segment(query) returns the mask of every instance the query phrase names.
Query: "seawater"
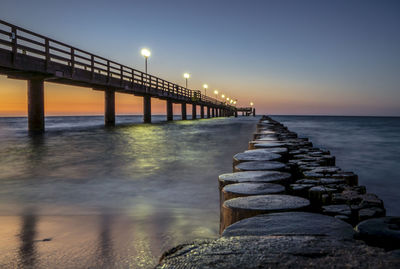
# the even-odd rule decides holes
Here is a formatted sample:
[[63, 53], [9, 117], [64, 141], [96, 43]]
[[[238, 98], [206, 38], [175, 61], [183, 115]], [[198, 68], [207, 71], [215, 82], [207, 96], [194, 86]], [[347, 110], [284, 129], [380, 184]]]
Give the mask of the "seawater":
[[355, 172], [359, 177], [359, 185], [363, 185], [367, 187], [367, 192], [377, 194], [384, 202], [387, 211], [387, 215], [400, 216], [400, 209], [399, 205], [400, 197], [400, 117], [361, 117], [327, 116], [273, 116], [273, 118], [286, 125], [291, 130], [297, 132], [300, 136], [307, 137], [313, 142], [314, 146], [324, 148], [330, 150], [332, 155], [336, 156], [336, 164], [344, 170]]
[[143, 124], [140, 116], [117, 116], [117, 128], [103, 128], [103, 117], [46, 117], [46, 133], [42, 136], [27, 136], [27, 118], [0, 118], [0, 268], [30, 267], [48, 268], [150, 268], [156, 264], [163, 251], [178, 244], [201, 238], [218, 238], [219, 214], [218, 174], [232, 172], [232, 155], [245, 150], [255, 128], [258, 117], [219, 118], [190, 121], [165, 122], [165, 116], [153, 116], [153, 124]]
[[[162, 252], [173, 246], [199, 238], [217, 238], [219, 221], [218, 175], [232, 170], [232, 155], [245, 150], [255, 128], [258, 117], [223, 118], [165, 123], [165, 116], [153, 116], [153, 124], [142, 124], [141, 116], [118, 116], [116, 128], [103, 128], [103, 117], [46, 117], [46, 134], [39, 136], [27, 136], [27, 118], [0, 118], [0, 268], [29, 267], [44, 268], [150, 268], [155, 265]], [[348, 117], [317, 117], [273, 116], [301, 136], [309, 137], [316, 146], [328, 149], [337, 157], [337, 164], [344, 169], [358, 173], [360, 183], [367, 186], [368, 191], [378, 194], [384, 200], [389, 215], [400, 215], [397, 205], [400, 188], [399, 177], [400, 118]]]

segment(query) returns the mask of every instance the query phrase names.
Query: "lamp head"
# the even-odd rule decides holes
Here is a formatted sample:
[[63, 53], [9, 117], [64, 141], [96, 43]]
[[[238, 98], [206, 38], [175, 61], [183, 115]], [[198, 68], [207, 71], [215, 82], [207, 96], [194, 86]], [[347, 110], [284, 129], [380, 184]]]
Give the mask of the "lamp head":
[[186, 79], [190, 78], [190, 74], [188, 73], [184, 73], [183, 75], [185, 79]]
[[151, 53], [149, 49], [145, 48], [144, 47], [141, 51], [141, 55], [145, 57], [146, 58], [150, 57]]

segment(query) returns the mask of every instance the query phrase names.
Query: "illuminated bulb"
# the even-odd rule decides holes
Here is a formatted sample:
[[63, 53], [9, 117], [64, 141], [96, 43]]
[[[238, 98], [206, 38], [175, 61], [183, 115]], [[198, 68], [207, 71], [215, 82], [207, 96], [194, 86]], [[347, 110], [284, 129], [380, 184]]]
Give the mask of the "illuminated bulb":
[[183, 75], [185, 79], [186, 79], [190, 78], [190, 74], [188, 73], [184, 73]]
[[218, 90], [216, 90], [215, 89], [214, 94], [218, 95]]
[[225, 98], [225, 95], [223, 94], [220, 96], [223, 98]]
[[207, 89], [209, 87], [207, 86], [209, 85], [205, 84], [204, 83], [203, 88]]
[[255, 104], [252, 102], [250, 102], [250, 105], [253, 106]]
[[228, 102], [230, 100], [228, 96], [226, 99]]
[[149, 49], [145, 48], [144, 47], [141, 51], [141, 55], [145, 57], [146, 58], [150, 57], [151, 53]]

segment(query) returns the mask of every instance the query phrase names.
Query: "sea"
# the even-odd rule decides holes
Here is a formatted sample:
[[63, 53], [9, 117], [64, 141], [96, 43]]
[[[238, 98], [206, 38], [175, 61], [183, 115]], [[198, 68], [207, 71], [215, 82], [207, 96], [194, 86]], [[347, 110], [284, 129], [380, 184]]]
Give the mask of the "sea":
[[[142, 124], [142, 116], [117, 116], [117, 126], [113, 128], [104, 128], [102, 116], [46, 117], [46, 134], [38, 136], [30, 136], [27, 132], [27, 119], [23, 117], [0, 118], [0, 268], [153, 268], [163, 252], [174, 246], [197, 239], [218, 238], [219, 215], [218, 174], [232, 172], [232, 155], [246, 150], [259, 117], [220, 118], [182, 121], [165, 122], [165, 115], [153, 116], [153, 124]], [[303, 137], [309, 137], [315, 146], [329, 149], [336, 158], [338, 166], [347, 171], [355, 171], [359, 176], [359, 183], [384, 200], [388, 215], [400, 215], [398, 206], [400, 187], [400, 118], [362, 117], [289, 116], [272, 116]]]

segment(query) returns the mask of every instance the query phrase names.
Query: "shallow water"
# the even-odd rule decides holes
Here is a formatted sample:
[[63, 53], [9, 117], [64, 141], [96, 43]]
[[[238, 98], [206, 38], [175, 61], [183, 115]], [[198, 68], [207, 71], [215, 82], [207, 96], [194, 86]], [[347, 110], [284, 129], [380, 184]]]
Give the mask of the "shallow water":
[[338, 166], [347, 171], [352, 171], [358, 174], [359, 178], [359, 185], [365, 185], [368, 192], [377, 194], [384, 201], [387, 211], [387, 215], [393, 215], [400, 216], [400, 209], [399, 205], [400, 197], [400, 117], [345, 117], [323, 116], [273, 116], [273, 118], [288, 126], [289, 129], [296, 132], [301, 136], [310, 138], [314, 145], [318, 147], [322, 147], [330, 150], [332, 155], [336, 156], [336, 162]]
[[[246, 149], [258, 118], [248, 117], [212, 119], [189, 121], [163, 122], [165, 116], [153, 116], [154, 124], [140, 124], [142, 118], [138, 116], [117, 117], [118, 127], [109, 129], [103, 127], [103, 117], [47, 117], [46, 122], [46, 135], [39, 137], [29, 137], [26, 132], [26, 118], [0, 118], [0, 268], [32, 267], [41, 268], [151, 268], [157, 261], [163, 251], [178, 244], [198, 238], [218, 238], [219, 212], [219, 203], [217, 175], [232, 171], [232, 155]], [[329, 149], [337, 158], [337, 164], [344, 169], [357, 172], [360, 177], [360, 183], [367, 186], [368, 191], [378, 194], [385, 202], [389, 214], [400, 215], [395, 203], [399, 201], [400, 183], [399, 170], [400, 118], [328, 117], [308, 117], [276, 116], [275, 118], [286, 124], [290, 129], [310, 138], [315, 145]]]
[[232, 171], [232, 155], [245, 149], [258, 119], [253, 117], [210, 119], [191, 121], [162, 122], [166, 116], [152, 117], [156, 124], [140, 124], [141, 116], [117, 117], [118, 128], [103, 128], [103, 117], [48, 117], [46, 123], [47, 133], [41, 137], [29, 137], [26, 133], [26, 118], [0, 118], [0, 125], [0, 249], [0, 267], [75, 268], [123, 267], [148, 268], [156, 263], [162, 252], [175, 245], [198, 238], [214, 238], [218, 236], [219, 208], [217, 175]]

